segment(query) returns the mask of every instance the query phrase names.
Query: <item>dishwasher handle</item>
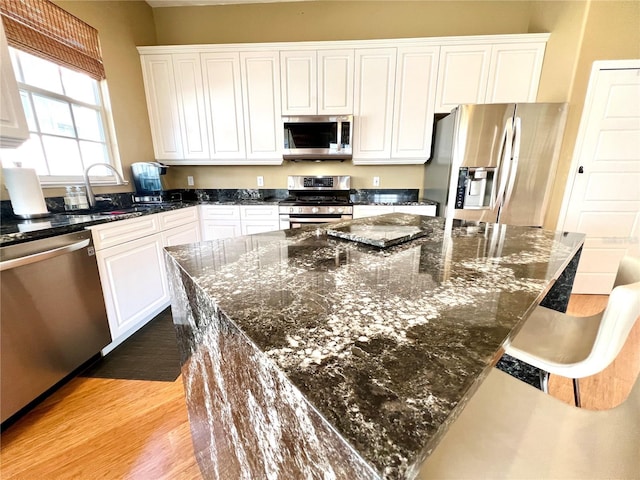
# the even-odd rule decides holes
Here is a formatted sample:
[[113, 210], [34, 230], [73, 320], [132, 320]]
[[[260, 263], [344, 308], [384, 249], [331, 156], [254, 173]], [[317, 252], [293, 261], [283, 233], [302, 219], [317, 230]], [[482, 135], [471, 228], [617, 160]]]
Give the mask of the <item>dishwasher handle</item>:
[[2, 262], [0, 262], [0, 272], [42, 261], [72, 252], [83, 248], [89, 245], [92, 239], [88, 238], [77, 242], [52, 249], [13, 259]]

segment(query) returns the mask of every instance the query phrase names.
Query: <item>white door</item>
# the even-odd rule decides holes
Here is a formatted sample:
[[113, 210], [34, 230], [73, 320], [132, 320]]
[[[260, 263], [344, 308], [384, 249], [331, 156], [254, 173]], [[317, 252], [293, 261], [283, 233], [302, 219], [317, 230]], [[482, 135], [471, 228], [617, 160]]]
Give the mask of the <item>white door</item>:
[[563, 230], [586, 233], [587, 235], [572, 293], [608, 294], [611, 290], [620, 258], [626, 253], [639, 255], [640, 215], [640, 62], [635, 61], [635, 68], [606, 70], [596, 64], [592, 72], [574, 155], [575, 176], [565, 209], [566, 213]]
[[532, 102], [536, 101], [546, 42], [530, 43], [493, 45], [485, 103], [501, 103]]
[[439, 61], [435, 113], [447, 113], [460, 104], [475, 104], [484, 103], [486, 95], [492, 47], [488, 45], [446, 45], [441, 47]]
[[433, 129], [437, 71], [439, 47], [400, 47], [397, 53], [396, 80], [394, 106], [392, 150], [391, 158], [404, 160], [395, 163], [425, 163], [430, 155]]
[[197, 52], [188, 54], [173, 54], [173, 63], [181, 131], [183, 151], [183, 158], [188, 159], [208, 159], [209, 151], [202, 76], [200, 56]]
[[281, 119], [280, 72], [278, 52], [268, 52], [244, 52], [240, 53], [245, 132], [246, 138], [246, 156], [257, 163], [272, 164], [282, 164], [282, 151], [284, 147], [283, 130]]
[[342, 50], [330, 50], [318, 51], [317, 55], [318, 63], [318, 114], [327, 115], [345, 114], [349, 115], [353, 113], [354, 56], [354, 49], [344, 49]]
[[169, 53], [165, 55], [142, 55], [141, 58], [144, 82], [154, 150], [156, 160], [173, 160], [183, 158], [178, 105], [172, 57]]
[[308, 50], [306, 51], [286, 51], [280, 52], [282, 111], [282, 115], [312, 115], [317, 113], [317, 80], [316, 65], [317, 63], [315, 51]]
[[396, 48], [382, 48], [380, 49], [358, 49], [355, 53], [355, 81], [353, 159], [355, 164], [362, 159], [389, 159], [391, 152], [391, 141], [395, 79]]
[[246, 159], [243, 115], [242, 92], [240, 70], [240, 58], [237, 52], [217, 52], [201, 54], [207, 118], [209, 133], [210, 157], [215, 160], [236, 159]]

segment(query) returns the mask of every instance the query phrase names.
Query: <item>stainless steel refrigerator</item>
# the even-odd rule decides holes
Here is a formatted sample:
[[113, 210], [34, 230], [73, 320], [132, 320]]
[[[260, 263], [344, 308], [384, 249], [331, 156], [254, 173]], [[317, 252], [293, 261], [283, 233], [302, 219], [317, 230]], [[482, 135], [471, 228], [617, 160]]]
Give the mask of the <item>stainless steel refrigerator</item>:
[[448, 115], [437, 122], [434, 145], [434, 154], [425, 169], [424, 197], [439, 202], [439, 216], [478, 221], [531, 226], [542, 226], [553, 183], [567, 114], [567, 103], [521, 103], [508, 104], [460, 105]]

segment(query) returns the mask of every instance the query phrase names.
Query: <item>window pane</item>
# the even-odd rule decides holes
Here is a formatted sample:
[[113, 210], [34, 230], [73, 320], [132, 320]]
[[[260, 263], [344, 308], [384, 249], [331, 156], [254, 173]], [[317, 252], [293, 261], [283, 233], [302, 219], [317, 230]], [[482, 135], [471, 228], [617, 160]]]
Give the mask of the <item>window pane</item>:
[[[80, 148], [84, 165], [85, 168], [96, 163], [109, 163], [109, 159], [107, 149], [105, 144], [85, 141], [80, 141]], [[113, 172], [103, 167], [96, 167], [91, 170], [90, 175], [93, 176], [112, 176]]]
[[29, 98], [28, 92], [20, 91], [21, 102], [26, 116], [29, 131], [36, 132], [38, 131], [34, 113]]
[[97, 89], [97, 81], [87, 75], [62, 67], [60, 67], [65, 96], [73, 98], [82, 102], [91, 104], [96, 106], [100, 105]]
[[44, 136], [42, 138], [51, 175], [79, 175], [83, 170], [77, 141], [75, 140], [56, 137]]
[[17, 50], [14, 49], [10, 47], [9, 49], [12, 66], [14, 71], [14, 75], [17, 81], [19, 82], [23, 82], [23, 80], [17, 56], [18, 54]]
[[27, 168], [35, 168], [38, 175], [47, 175], [49, 174], [42, 147], [40, 137], [36, 134], [32, 134], [28, 140], [24, 142], [21, 146], [15, 149], [1, 149], [0, 153], [3, 167], [12, 167], [17, 163], [21, 162], [21, 166]]
[[73, 125], [70, 109], [70, 105], [66, 102], [61, 101], [45, 97], [37, 94], [33, 94], [34, 105], [39, 123], [41, 132], [71, 137], [75, 137], [75, 131]]
[[24, 83], [50, 91], [61, 94], [63, 93], [58, 66], [56, 64], [23, 52], [19, 52], [18, 55], [24, 77]]
[[104, 141], [104, 137], [101, 118], [99, 112], [89, 108], [72, 105], [75, 122], [78, 132], [78, 138], [99, 141]]

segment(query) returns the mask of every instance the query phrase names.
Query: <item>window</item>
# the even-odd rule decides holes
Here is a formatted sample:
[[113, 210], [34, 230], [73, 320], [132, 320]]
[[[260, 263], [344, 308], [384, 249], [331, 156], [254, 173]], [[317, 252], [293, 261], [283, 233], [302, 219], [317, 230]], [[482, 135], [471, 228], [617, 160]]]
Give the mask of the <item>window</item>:
[[[13, 65], [30, 133], [30, 139], [17, 149], [0, 149], [3, 165], [12, 167], [15, 162], [20, 162], [25, 167], [35, 168], [43, 184], [61, 184], [78, 181], [87, 167], [96, 163], [114, 163], [110, 142], [109, 129], [100, 82], [86, 74], [76, 71], [16, 49], [10, 48]], [[91, 170], [91, 177], [104, 177], [105, 183], [113, 179], [111, 170], [97, 167]]]

